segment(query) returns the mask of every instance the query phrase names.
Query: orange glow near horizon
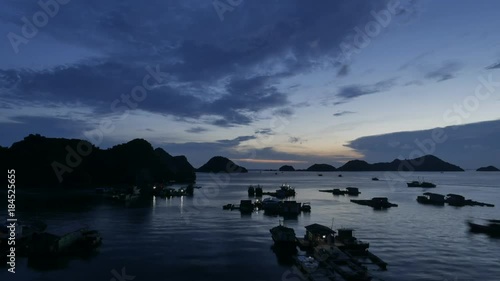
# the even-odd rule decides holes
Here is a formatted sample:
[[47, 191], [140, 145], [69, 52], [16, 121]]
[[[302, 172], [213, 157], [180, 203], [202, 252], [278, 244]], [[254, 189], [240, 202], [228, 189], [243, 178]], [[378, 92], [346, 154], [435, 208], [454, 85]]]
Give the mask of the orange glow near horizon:
[[257, 159], [247, 158], [243, 158], [241, 159], [234, 159], [234, 160], [243, 162], [258, 163], [288, 163], [292, 164], [297, 163], [308, 163], [308, 161], [294, 160], [289, 160], [271, 159]]

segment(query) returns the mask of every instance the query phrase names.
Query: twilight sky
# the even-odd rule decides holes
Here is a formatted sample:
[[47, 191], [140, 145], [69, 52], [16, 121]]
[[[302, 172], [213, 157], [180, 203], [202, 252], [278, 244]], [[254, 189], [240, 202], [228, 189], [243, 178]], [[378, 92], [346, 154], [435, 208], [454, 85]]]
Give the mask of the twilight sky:
[[280, 0], [260, 1], [238, 0], [161, 0], [141, 1], [119, 0], [42, 0], [46, 7], [34, 1], [6, 0], [0, 6], [0, 146], [9, 146], [32, 132], [51, 137], [85, 138], [103, 149], [136, 138], [143, 138], [174, 155], [184, 154], [196, 168], [215, 155], [227, 156], [247, 168], [276, 168], [286, 163], [302, 169], [314, 163], [328, 163], [336, 166], [350, 159], [364, 159], [370, 162], [389, 161], [395, 158], [412, 158], [430, 153], [468, 169], [486, 165], [500, 165], [500, 68], [499, 1], [444, 1]]

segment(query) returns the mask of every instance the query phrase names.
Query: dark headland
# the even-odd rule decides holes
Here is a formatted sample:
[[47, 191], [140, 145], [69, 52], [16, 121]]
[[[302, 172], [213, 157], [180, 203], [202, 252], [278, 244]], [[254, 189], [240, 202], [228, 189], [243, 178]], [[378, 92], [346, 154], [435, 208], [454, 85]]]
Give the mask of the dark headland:
[[330, 171], [334, 171], [338, 170], [333, 166], [328, 164], [313, 164], [313, 165], [307, 168], [306, 171], [324, 172]]
[[[362, 160], [353, 160], [349, 161], [342, 166], [338, 168], [328, 164], [314, 164], [305, 170], [301, 169], [294, 169], [294, 171], [310, 171], [318, 172], [337, 171], [420, 171], [424, 172], [435, 171], [439, 172], [444, 171], [465, 171], [460, 167], [444, 161], [433, 155], [428, 155], [417, 158], [401, 160], [400, 159], [396, 159], [391, 162], [382, 162], [371, 164]], [[284, 169], [289, 169], [288, 171], [292, 171], [289, 167], [294, 168], [290, 166], [282, 166], [279, 171], [285, 171]]]
[[216, 173], [247, 173], [248, 171], [247, 169], [236, 164], [234, 162], [227, 158], [220, 156], [215, 156], [202, 166], [196, 170], [197, 172]]
[[280, 171], [295, 171], [295, 168], [292, 166], [288, 165], [284, 165], [280, 167], [279, 170]]
[[353, 160], [348, 162], [339, 168], [337, 169], [340, 171], [424, 171], [428, 172], [437, 171], [465, 171], [460, 167], [446, 162], [433, 155], [428, 155], [412, 159], [406, 159], [404, 160], [396, 159], [391, 162], [383, 162], [371, 164], [361, 160]]
[[194, 182], [196, 178], [195, 170], [184, 156], [172, 156], [161, 148], [154, 149], [150, 143], [142, 139], [138, 139], [106, 149], [101, 149], [84, 140], [59, 138], [49, 138], [38, 135], [29, 135], [21, 141], [14, 143], [10, 148], [0, 148], [0, 166], [1, 170], [16, 169], [16, 181], [17, 185], [36, 186], [87, 186], [107, 184], [111, 185], [126, 184], [138, 184], [169, 181], [182, 182]]
[[500, 172], [500, 169], [497, 168], [493, 166], [488, 166], [486, 167], [482, 167], [476, 170], [476, 171], [485, 172]]

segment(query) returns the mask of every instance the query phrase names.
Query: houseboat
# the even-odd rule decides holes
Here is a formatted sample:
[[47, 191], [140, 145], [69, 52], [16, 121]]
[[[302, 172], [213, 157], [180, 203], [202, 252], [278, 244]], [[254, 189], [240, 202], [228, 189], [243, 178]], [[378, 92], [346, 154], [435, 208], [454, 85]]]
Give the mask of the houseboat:
[[262, 207], [265, 212], [272, 213], [278, 213], [279, 211], [281, 201], [279, 199], [273, 198], [265, 198], [262, 202]]
[[312, 247], [323, 244], [330, 245], [334, 245], [335, 237], [335, 233], [337, 233], [330, 228], [326, 226], [318, 224], [315, 224], [317, 223], [306, 226], [306, 233], [304, 237], [304, 240], [308, 242], [308, 244]]
[[252, 213], [254, 210], [254, 205], [251, 200], [241, 200], [240, 203], [240, 212], [243, 213]]
[[358, 188], [354, 187], [347, 187], [345, 191], [345, 195], [346, 194], [350, 196], [357, 196], [361, 193]]
[[348, 228], [342, 228], [337, 230], [338, 234], [335, 238], [335, 244], [339, 249], [343, 250], [364, 251], [369, 247], [369, 243], [366, 243], [359, 240], [355, 237], [353, 235], [353, 231], [355, 230]]
[[295, 201], [284, 201], [280, 203], [279, 212], [280, 215], [287, 216], [297, 216], [301, 211], [301, 203], [299, 203]]
[[417, 197], [417, 202], [421, 203], [422, 204], [429, 204], [433, 205], [444, 206], [445, 202], [445, 196], [443, 195], [434, 193], [426, 192], [427, 193], [423, 193], [423, 195]]

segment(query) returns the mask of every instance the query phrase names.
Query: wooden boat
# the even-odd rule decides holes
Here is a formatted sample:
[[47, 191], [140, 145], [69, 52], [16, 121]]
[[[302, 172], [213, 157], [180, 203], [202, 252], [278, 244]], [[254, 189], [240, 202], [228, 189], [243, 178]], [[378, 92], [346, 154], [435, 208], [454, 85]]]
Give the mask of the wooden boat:
[[280, 224], [277, 226], [270, 229], [270, 232], [275, 245], [275, 246], [282, 247], [291, 248], [295, 248], [297, 244], [296, 237], [294, 230], [290, 228], [283, 226], [280, 221]]
[[399, 205], [391, 203], [390, 203], [386, 197], [375, 197], [369, 200], [353, 200], [355, 199], [350, 200], [351, 202], [362, 205], [366, 205], [378, 210], [383, 209], [387, 209], [391, 207], [396, 207]]
[[337, 189], [323, 190], [318, 190], [321, 192], [332, 193], [334, 195], [344, 195], [347, 193], [343, 190], [342, 190], [335, 188]]
[[413, 182], [408, 182], [407, 185], [409, 187], [413, 187], [430, 188], [434, 188], [437, 186], [434, 184], [429, 182], [421, 181], [411, 181]]
[[306, 203], [302, 203], [301, 210], [303, 212], [310, 212], [311, 210], [311, 206], [309, 202], [304, 202]]
[[469, 228], [470, 232], [477, 233], [484, 233], [490, 236], [495, 237], [500, 237], [500, 220], [487, 220], [489, 223], [487, 225], [477, 224], [470, 221], [466, 221], [469, 226]]

